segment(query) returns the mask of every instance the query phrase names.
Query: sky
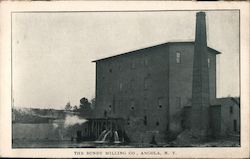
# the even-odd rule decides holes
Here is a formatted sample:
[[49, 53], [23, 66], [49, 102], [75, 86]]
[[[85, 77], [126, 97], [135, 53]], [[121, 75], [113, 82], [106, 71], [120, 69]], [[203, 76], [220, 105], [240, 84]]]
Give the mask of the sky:
[[[79, 105], [80, 98], [87, 97], [89, 100], [95, 97], [95, 65], [92, 61], [98, 59], [167, 42], [174, 41], [194, 41], [195, 33], [195, 17], [196, 11], [163, 11], [159, 12], [93, 12], [29, 13], [12, 13], [12, 47], [13, 81], [13, 90], [14, 106], [21, 107], [48, 108], [63, 109], [68, 101], [73, 105]], [[223, 54], [217, 55], [217, 97], [239, 96], [239, 11], [206, 11], [207, 32], [208, 46], [217, 50]]]

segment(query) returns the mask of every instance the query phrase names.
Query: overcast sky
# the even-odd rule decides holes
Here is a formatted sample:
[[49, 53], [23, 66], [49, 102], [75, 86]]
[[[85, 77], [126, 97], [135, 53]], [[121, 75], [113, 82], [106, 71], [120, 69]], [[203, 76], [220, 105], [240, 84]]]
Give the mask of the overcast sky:
[[[190, 41], [194, 40], [195, 34], [195, 11], [165, 11], [163, 12], [77, 12], [55, 13], [14, 13], [12, 19], [12, 40], [13, 68], [13, 79], [14, 101], [15, 106], [22, 107], [54, 108], [59, 109], [64, 107], [69, 100], [72, 105], [79, 105], [79, 100], [83, 97], [90, 99], [95, 96], [95, 63], [92, 63], [93, 60], [119, 54], [133, 50], [171, 41]], [[237, 11], [206, 11], [208, 46], [223, 53], [218, 56], [217, 65], [217, 97], [234, 96], [239, 96], [239, 15]]]

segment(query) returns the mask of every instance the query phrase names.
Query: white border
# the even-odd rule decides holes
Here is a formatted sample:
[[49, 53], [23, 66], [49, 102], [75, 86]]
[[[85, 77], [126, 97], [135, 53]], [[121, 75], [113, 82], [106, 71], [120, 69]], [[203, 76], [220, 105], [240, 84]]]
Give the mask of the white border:
[[[183, 157], [188, 158], [192, 157], [205, 158], [249, 158], [249, 75], [249, 18], [249, 2], [176, 2], [154, 1], [101, 1], [62, 1], [40, 2], [0, 2], [0, 39], [0, 90], [0, 126], [1, 130], [0, 137], [0, 156], [3, 157], [76, 157], [81, 158], [85, 157], [106, 158], [129, 158], [127, 157], [136, 158], [181, 158]], [[241, 32], [240, 35], [241, 73], [241, 143], [241, 147], [229, 148], [148, 148], [104, 148], [100, 149], [95, 148], [67, 149], [11, 149], [11, 77], [11, 29], [11, 12], [14, 11], [95, 11], [100, 10], [105, 11], [128, 10], [197, 10], [224, 9], [240, 9], [240, 28]], [[156, 151], [162, 153], [162, 155], [129, 155], [129, 152], [139, 153], [143, 151]], [[106, 155], [105, 152], [123, 152], [126, 151], [126, 155]], [[86, 155], [87, 152], [102, 152], [102, 155]], [[84, 155], [75, 155], [75, 151], [85, 153]], [[163, 155], [165, 151], [169, 153], [167, 155]]]

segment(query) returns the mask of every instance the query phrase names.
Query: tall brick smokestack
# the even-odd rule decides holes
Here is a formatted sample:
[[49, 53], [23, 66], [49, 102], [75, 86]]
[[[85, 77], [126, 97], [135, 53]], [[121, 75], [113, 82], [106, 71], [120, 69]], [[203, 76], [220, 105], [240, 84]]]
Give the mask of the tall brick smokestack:
[[198, 12], [196, 15], [196, 33], [195, 38], [194, 53], [193, 74], [192, 97], [191, 121], [191, 128], [193, 135], [201, 139], [206, 139], [207, 135], [208, 135], [209, 125], [209, 107], [210, 103], [209, 90], [209, 80], [208, 63], [207, 58], [208, 60], [207, 47], [206, 24], [206, 16], [204, 12]]

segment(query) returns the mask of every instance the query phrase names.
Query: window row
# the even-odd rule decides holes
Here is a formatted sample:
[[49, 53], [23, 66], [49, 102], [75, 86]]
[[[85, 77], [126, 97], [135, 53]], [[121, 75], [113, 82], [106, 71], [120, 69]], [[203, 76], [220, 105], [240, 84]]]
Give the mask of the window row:
[[[131, 70], [136, 69], [138, 63], [136, 61], [138, 60], [132, 59], [130, 61], [130, 68]], [[146, 68], [148, 66], [149, 62], [148, 56], [147, 58], [146, 56], [143, 60], [142, 65], [144, 65]], [[118, 70], [121, 71], [122, 71], [122, 65], [120, 62], [118, 65]], [[112, 73], [113, 71], [111, 66], [109, 66], [108, 73]], [[127, 67], [127, 65], [123, 65], [126, 67]]]
[[[177, 64], [180, 64], [181, 62], [181, 52], [177, 51], [175, 57], [177, 58], [175, 59]], [[210, 58], [207, 59], [208, 67], [209, 69], [210, 67], [210, 62], [211, 64], [210, 59]]]
[[[157, 101], [157, 104], [158, 108], [162, 108], [164, 105], [164, 99], [163, 97], [159, 97]], [[131, 99], [129, 105], [130, 110], [135, 110], [136, 104], [135, 99]], [[111, 110], [114, 114], [115, 113], [116, 107], [115, 108], [116, 104], [110, 105], [112, 104], [108, 105], [108, 109], [106, 109], [110, 112]], [[144, 103], [143, 101], [144, 106], [148, 105], [147, 100], [148, 99], [144, 98]], [[118, 106], [122, 106], [122, 102], [120, 99], [118, 102]]]
[[[164, 105], [164, 99], [163, 97], [159, 97], [157, 101], [157, 104], [158, 108], [162, 108]], [[182, 106], [182, 104], [181, 97], [176, 97], [176, 103], [175, 101], [176, 105], [175, 103], [176, 108], [181, 108]], [[133, 110], [134, 110], [136, 105], [135, 103], [135, 99], [131, 99], [130, 102], [130, 109]], [[143, 103], [145, 106], [148, 105], [148, 101], [147, 98], [144, 98], [144, 102]], [[122, 101], [120, 99], [118, 102], [119, 106], [120, 106], [122, 105]], [[111, 104], [109, 107], [111, 111]], [[232, 111], [230, 108], [230, 112], [232, 113]]]
[[[175, 55], [175, 60], [176, 64], [180, 64], [182, 61], [182, 53], [178, 51], [177, 51]], [[136, 60], [132, 59], [130, 63], [130, 68], [133, 69], [131, 70], [136, 69]], [[144, 66], [148, 66], [149, 62], [149, 61], [148, 57], [146, 57], [143, 62]], [[210, 58], [207, 59], [208, 67], [209, 69], [211, 64], [210, 59]], [[122, 67], [120, 63], [118, 67], [119, 71], [123, 70], [122, 69]], [[112, 73], [113, 72], [112, 68], [109, 68], [109, 73]]]
[[[143, 89], [145, 90], [149, 89], [150, 79], [149, 77], [145, 77], [143, 83]], [[136, 85], [135, 84], [135, 80], [131, 79], [129, 83], [128, 89], [129, 87], [130, 90], [134, 90], [134, 89]], [[121, 82], [120, 80], [119, 85], [119, 89], [121, 92], [124, 88], [124, 82]]]
[[[145, 116], [143, 116], [143, 123], [146, 127], [148, 124], [148, 118], [145, 114]], [[127, 125], [130, 125], [131, 122], [129, 116], [127, 119]], [[159, 126], [160, 124], [161, 123], [157, 120], [155, 123], [156, 126]]]

